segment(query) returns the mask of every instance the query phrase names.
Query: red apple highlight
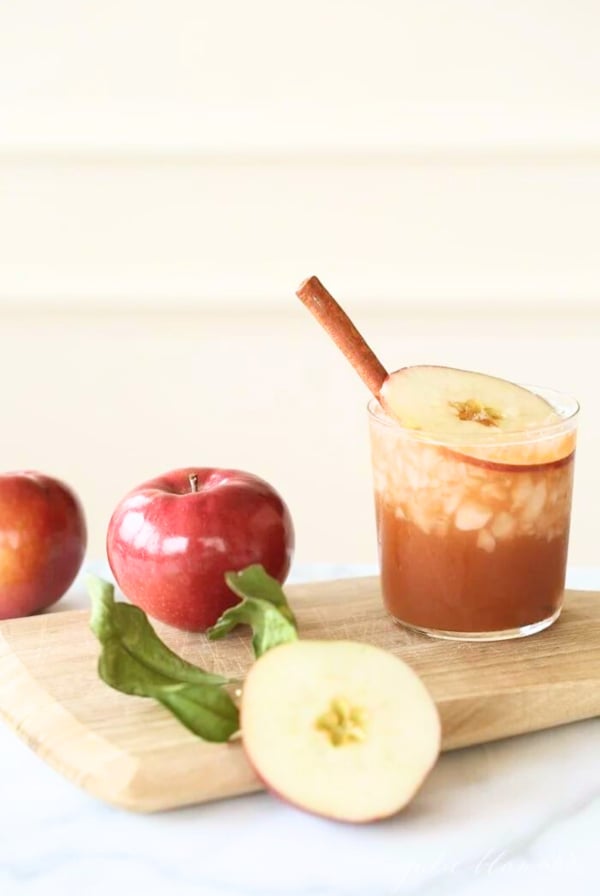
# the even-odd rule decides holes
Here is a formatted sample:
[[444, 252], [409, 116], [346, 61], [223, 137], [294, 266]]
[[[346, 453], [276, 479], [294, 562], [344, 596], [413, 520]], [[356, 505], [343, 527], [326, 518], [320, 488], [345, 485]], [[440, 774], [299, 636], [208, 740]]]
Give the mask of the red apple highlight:
[[127, 598], [155, 618], [186, 631], [203, 631], [214, 624], [222, 613], [240, 600], [225, 584], [225, 572], [239, 570], [253, 563], [261, 563], [270, 575], [283, 583], [289, 570], [294, 543], [293, 525], [287, 506], [278, 493], [264, 480], [250, 473], [237, 470], [209, 468], [185, 468], [170, 472], [135, 488], [118, 505], [110, 521], [107, 538], [108, 559], [116, 581]]
[[0, 474], [0, 619], [26, 616], [46, 608], [61, 598], [73, 581], [82, 564], [87, 540], [85, 519], [80, 502], [72, 490], [64, 482], [31, 470]]

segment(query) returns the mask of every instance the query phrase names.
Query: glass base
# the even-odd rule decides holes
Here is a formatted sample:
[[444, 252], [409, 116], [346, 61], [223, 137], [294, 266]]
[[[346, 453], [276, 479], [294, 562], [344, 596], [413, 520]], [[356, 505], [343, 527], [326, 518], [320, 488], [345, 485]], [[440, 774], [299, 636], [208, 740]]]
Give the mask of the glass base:
[[496, 631], [466, 632], [438, 630], [417, 626], [407, 623], [396, 617], [391, 616], [396, 624], [411, 631], [419, 633], [435, 639], [477, 642], [488, 642], [515, 639], [526, 637], [536, 634], [548, 628], [559, 618], [562, 607], [559, 607], [552, 615], [538, 622], [515, 628]]

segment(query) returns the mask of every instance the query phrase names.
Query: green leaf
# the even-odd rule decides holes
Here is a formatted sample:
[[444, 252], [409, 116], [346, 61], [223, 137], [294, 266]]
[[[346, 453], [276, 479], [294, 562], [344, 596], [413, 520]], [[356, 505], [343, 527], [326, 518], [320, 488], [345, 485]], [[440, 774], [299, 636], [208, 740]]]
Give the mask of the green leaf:
[[139, 608], [129, 604], [116, 602], [114, 598], [114, 588], [110, 583], [95, 576], [89, 576], [87, 580], [88, 588], [92, 601], [91, 628], [102, 643], [110, 642], [121, 645], [122, 649], [136, 658], [137, 662], [145, 667], [149, 673], [161, 676], [169, 681], [219, 685], [228, 684], [230, 679], [209, 673], [179, 657], [162, 642], [150, 624], [144, 612]]
[[163, 688], [155, 697], [178, 718], [191, 732], [208, 741], [219, 742], [227, 741], [239, 728], [239, 714], [237, 708], [225, 690], [214, 686], [183, 685], [170, 688]]
[[238, 573], [228, 572], [225, 577], [229, 587], [243, 599], [240, 603], [225, 611], [215, 625], [207, 631], [208, 639], [215, 640], [224, 637], [238, 625], [243, 624], [250, 626], [253, 632], [252, 645], [257, 658], [273, 647], [297, 639], [296, 621], [279, 582], [268, 575], [261, 565], [253, 565]]
[[230, 679], [209, 673], [179, 657], [160, 640], [142, 610], [131, 605], [115, 602], [113, 585], [97, 577], [89, 576], [88, 587], [92, 602], [91, 628], [103, 646], [98, 666], [99, 675], [108, 685], [124, 693], [158, 700], [166, 707], [192, 732], [209, 741], [225, 741], [239, 728], [238, 711], [231, 698], [222, 686], [230, 683]]
[[241, 598], [258, 598], [268, 601], [278, 608], [280, 612], [292, 625], [296, 626], [296, 621], [281, 585], [278, 580], [269, 575], [261, 564], [253, 564], [238, 572], [228, 572], [225, 576], [228, 587]]

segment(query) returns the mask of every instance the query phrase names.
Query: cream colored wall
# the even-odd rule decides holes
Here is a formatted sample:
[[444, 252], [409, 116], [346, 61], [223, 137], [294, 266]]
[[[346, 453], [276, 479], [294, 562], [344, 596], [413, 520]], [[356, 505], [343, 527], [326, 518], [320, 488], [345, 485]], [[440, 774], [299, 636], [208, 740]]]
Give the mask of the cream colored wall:
[[[322, 332], [290, 295], [283, 313], [157, 313], [11, 314], [2, 316], [3, 431], [0, 446], [0, 468], [35, 466], [64, 476], [80, 491], [89, 515], [92, 553], [101, 556], [106, 525], [113, 507], [124, 491], [146, 478], [180, 465], [233, 465], [252, 470], [273, 482], [287, 499], [297, 526], [299, 561], [373, 561], [375, 553], [364, 387]], [[412, 314], [401, 310], [376, 315], [353, 308], [358, 322], [388, 366], [427, 361], [460, 365], [561, 388], [578, 396], [584, 407], [577, 463], [577, 482], [571, 560], [580, 563], [598, 563], [596, 509], [600, 502], [600, 422], [596, 384], [600, 381], [599, 320], [596, 315], [461, 313]]]
[[92, 553], [100, 554], [109, 513], [124, 490], [150, 475], [186, 463], [235, 464], [261, 473], [280, 487], [297, 519], [299, 560], [372, 560], [374, 547], [363, 387], [292, 297], [298, 281], [314, 271], [344, 300], [388, 365], [426, 361], [469, 366], [573, 391], [584, 402], [572, 560], [597, 562], [593, 510], [599, 501], [600, 423], [597, 396], [600, 338], [600, 118], [600, 57], [597, 51], [598, 5], [588, 0], [307, 0], [300, 4], [236, 0], [108, 0], [92, 5], [70, 0], [22, 0], [0, 6], [0, 363], [3, 416], [0, 469], [33, 465], [63, 475], [81, 491], [90, 517]]

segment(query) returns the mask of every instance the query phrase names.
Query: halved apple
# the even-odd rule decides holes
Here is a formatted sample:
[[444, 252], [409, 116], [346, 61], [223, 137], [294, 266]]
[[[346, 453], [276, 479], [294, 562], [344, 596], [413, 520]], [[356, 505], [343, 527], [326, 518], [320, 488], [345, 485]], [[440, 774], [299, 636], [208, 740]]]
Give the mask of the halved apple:
[[242, 739], [249, 761], [268, 789], [300, 808], [333, 819], [354, 822], [365, 822], [395, 814], [411, 800], [437, 759], [440, 747], [440, 722], [434, 702], [417, 674], [396, 656], [371, 645], [348, 641], [319, 641], [301, 640], [277, 647], [262, 656], [252, 667], [244, 684], [241, 708]]
[[562, 419], [553, 407], [540, 395], [510, 381], [476, 372], [432, 365], [403, 368], [389, 375], [381, 390], [381, 402], [387, 412], [404, 426], [427, 439], [452, 447], [468, 457], [497, 463], [523, 465], [551, 463], [568, 456], [574, 448], [574, 435], [558, 432], [550, 439], [523, 438], [524, 433], [531, 435], [536, 431], [560, 424]]

